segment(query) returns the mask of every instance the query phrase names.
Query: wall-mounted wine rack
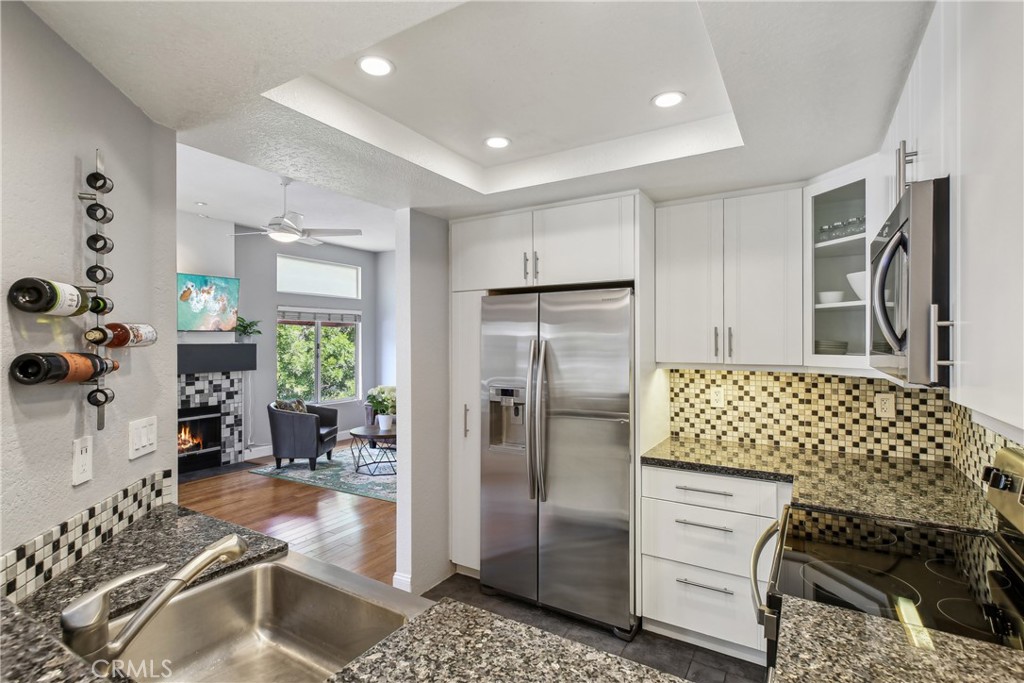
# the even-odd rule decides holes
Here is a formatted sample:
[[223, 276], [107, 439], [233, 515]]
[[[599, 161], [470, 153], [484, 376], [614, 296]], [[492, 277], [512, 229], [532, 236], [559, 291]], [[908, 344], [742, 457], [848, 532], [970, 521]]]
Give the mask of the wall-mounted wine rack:
[[[93, 234], [102, 237], [106, 237], [104, 226], [112, 220], [114, 214], [101, 200], [103, 195], [110, 192], [114, 187], [106, 175], [101, 150], [96, 148], [95, 157], [94, 173], [87, 176], [86, 185], [93, 192], [85, 191], [78, 192], [78, 199], [86, 204], [86, 217], [93, 222]], [[90, 404], [102, 400], [97, 406], [97, 431], [105, 429], [105, 406], [113, 396], [112, 391], [106, 387], [106, 377], [102, 375], [95, 379], [81, 384], [91, 387], [87, 399]], [[113, 278], [103, 278], [101, 281], [82, 289], [93, 293], [97, 296], [105, 296], [104, 285]], [[94, 251], [94, 266], [105, 268], [105, 253]], [[103, 179], [110, 186], [90, 187], [89, 179], [97, 176]], [[105, 347], [99, 347], [95, 350], [106, 359], [110, 359], [110, 350]], [[101, 324], [100, 313], [94, 313], [96, 327]]]

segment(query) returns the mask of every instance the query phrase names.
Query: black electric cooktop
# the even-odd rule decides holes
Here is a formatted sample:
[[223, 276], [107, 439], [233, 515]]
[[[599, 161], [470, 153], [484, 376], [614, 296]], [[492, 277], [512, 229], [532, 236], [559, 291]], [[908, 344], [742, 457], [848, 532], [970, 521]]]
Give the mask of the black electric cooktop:
[[990, 537], [866, 518], [848, 517], [791, 509], [783, 521], [784, 536], [770, 592], [799, 597], [898, 621], [1024, 650], [1024, 571], [1014, 556], [1014, 547], [999, 544]]

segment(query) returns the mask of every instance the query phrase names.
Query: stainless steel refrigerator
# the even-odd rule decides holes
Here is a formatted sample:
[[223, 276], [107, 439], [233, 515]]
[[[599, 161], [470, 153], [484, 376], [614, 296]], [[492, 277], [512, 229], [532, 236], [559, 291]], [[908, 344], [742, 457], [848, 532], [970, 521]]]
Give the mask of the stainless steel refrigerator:
[[483, 298], [481, 338], [482, 424], [481, 477], [481, 585], [627, 631], [633, 628], [631, 557], [631, 512], [632, 292], [629, 288], [488, 296]]

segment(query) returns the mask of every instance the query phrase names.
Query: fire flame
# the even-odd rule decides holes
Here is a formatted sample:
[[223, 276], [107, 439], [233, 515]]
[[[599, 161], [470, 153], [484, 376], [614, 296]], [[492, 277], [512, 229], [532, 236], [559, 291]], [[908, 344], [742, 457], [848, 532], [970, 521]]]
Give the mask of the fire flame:
[[193, 436], [189, 424], [184, 424], [179, 427], [179, 431], [177, 437], [177, 448], [179, 454], [193, 449], [200, 449], [204, 446], [201, 436]]

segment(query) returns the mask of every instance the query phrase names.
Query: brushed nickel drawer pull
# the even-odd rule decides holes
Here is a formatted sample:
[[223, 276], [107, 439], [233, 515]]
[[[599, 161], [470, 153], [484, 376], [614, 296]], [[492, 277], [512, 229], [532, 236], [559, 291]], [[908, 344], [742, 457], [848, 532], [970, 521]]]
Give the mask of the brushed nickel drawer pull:
[[678, 485], [674, 486], [677, 490], [718, 495], [729, 497], [733, 497], [733, 493], [726, 491], [711, 490]]
[[696, 582], [691, 581], [687, 579], [681, 579], [677, 578], [676, 581], [683, 584], [717, 592], [729, 595], [734, 595], [733, 591], [726, 588], [720, 588]]
[[702, 523], [689, 521], [684, 519], [676, 519], [675, 522], [680, 524], [727, 532], [732, 534], [734, 530], [728, 527], [711, 525]]

